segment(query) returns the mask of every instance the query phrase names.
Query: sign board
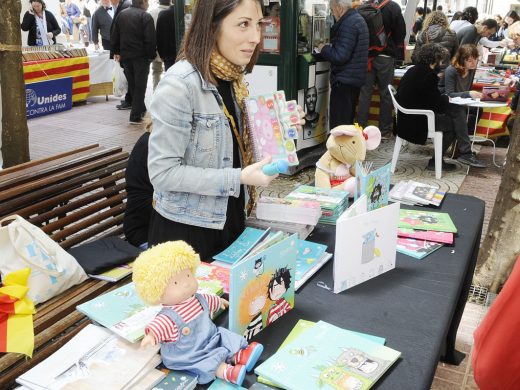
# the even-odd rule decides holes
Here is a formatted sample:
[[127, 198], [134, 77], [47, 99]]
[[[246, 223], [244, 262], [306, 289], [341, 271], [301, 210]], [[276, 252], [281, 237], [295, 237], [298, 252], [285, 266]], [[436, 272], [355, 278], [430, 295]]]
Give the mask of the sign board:
[[26, 84], [26, 114], [27, 118], [31, 118], [51, 114], [56, 112], [68, 110], [72, 108], [72, 77], [63, 78], [36, 82]]

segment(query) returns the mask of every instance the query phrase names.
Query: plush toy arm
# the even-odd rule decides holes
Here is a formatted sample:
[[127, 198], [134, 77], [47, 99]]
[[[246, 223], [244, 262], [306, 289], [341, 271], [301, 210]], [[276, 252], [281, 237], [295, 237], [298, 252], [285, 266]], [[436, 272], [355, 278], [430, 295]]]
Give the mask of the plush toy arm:
[[329, 175], [325, 172], [322, 170], [318, 168], [316, 168], [315, 175], [315, 185], [316, 187], [325, 188], [331, 188]]

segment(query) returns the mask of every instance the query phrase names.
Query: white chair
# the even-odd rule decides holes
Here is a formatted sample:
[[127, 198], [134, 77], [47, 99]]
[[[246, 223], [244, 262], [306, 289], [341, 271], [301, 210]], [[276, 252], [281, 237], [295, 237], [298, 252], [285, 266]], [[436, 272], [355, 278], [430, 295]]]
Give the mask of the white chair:
[[[425, 115], [427, 118], [428, 133], [427, 137], [433, 139], [435, 159], [435, 175], [436, 179], [440, 179], [442, 174], [442, 151], [443, 133], [439, 131], [435, 131], [435, 116], [433, 111], [429, 110], [407, 109], [399, 105], [395, 98], [396, 90], [392, 85], [388, 85], [396, 116], [398, 111], [408, 115]], [[396, 138], [392, 160], [391, 165], [391, 172], [394, 174], [398, 157], [404, 140], [397, 135]]]

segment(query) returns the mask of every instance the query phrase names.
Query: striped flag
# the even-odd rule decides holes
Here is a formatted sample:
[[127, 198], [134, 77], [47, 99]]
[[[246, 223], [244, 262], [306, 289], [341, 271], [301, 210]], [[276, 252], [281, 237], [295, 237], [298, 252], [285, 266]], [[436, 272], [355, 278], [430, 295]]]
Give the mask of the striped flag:
[[481, 116], [477, 124], [476, 134], [487, 138], [496, 137], [509, 134], [507, 127], [507, 120], [512, 111], [508, 105], [504, 107], [489, 107], [483, 108]]
[[72, 102], [85, 101], [90, 89], [89, 66], [89, 61], [88, 57], [76, 57], [74, 58], [69, 58], [35, 61], [25, 62], [23, 65], [24, 73], [24, 77], [26, 85], [33, 82], [49, 80], [66, 77], [72, 77], [73, 84], [72, 87]]
[[0, 352], [10, 352], [21, 353], [31, 357], [34, 349], [34, 339], [33, 316], [35, 312], [34, 303], [25, 296], [29, 289], [27, 284], [30, 273], [30, 268], [25, 268], [6, 275], [0, 288]]

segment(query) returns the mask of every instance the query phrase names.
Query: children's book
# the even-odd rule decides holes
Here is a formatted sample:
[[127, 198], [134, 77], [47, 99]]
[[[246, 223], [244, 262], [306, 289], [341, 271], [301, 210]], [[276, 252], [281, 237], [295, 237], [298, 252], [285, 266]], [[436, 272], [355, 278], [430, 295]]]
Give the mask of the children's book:
[[388, 204], [390, 187], [391, 169], [391, 163], [387, 164], [375, 170], [372, 170], [372, 166], [370, 162], [363, 164], [356, 160], [356, 190], [355, 199], [364, 194], [366, 195], [368, 204], [368, 211], [382, 207]]
[[337, 220], [336, 233], [336, 243], [333, 268], [334, 292], [338, 293], [395, 268], [397, 227], [400, 204], [396, 203], [366, 212], [368, 205], [365, 193]]
[[131, 386], [156, 355], [160, 347], [141, 349], [138, 343], [131, 343], [115, 335], [104, 327], [89, 324], [57, 351], [40, 363], [17, 378], [17, 382], [29, 388], [60, 390], [77, 390], [121, 389]]
[[251, 215], [245, 220], [245, 225], [251, 227], [266, 230], [264, 229], [270, 228], [276, 231], [283, 231], [290, 234], [297, 233], [300, 240], [301, 239], [306, 239], [314, 229], [315, 225], [308, 225], [296, 223], [283, 222], [262, 220], [257, 218], [253, 211], [252, 215]]
[[457, 229], [448, 213], [435, 212], [424, 210], [415, 210], [401, 209], [399, 215], [399, 228], [406, 228], [418, 230], [429, 230], [445, 232], [456, 233]]
[[242, 334], [249, 340], [263, 329], [292, 309], [294, 305], [294, 291], [297, 250], [297, 235], [277, 237], [274, 233], [270, 246], [264, 246], [263, 250], [257, 251], [234, 264], [231, 270], [229, 302], [229, 329], [235, 333]]
[[298, 240], [298, 253], [296, 261], [295, 286], [296, 291], [329, 260], [333, 256], [329, 253], [326, 253], [327, 246], [303, 240]]
[[131, 263], [121, 265], [109, 270], [104, 272], [100, 274], [89, 274], [89, 277], [96, 279], [103, 280], [111, 282], [116, 282], [131, 274], [132, 272], [132, 266], [133, 262], [129, 262]]
[[242, 233], [230, 246], [220, 253], [214, 256], [213, 259], [222, 262], [232, 264], [240, 260], [260, 241], [268, 234], [268, 229], [264, 230], [247, 227]]
[[155, 368], [161, 363], [161, 359], [160, 355], [156, 354], [147, 364], [134, 379], [133, 381], [125, 386], [120, 390], [150, 390], [165, 377], [165, 373]]
[[420, 240], [412, 238], [398, 237], [397, 240], [397, 251], [406, 255], [413, 257], [417, 259], [422, 259], [431, 253], [443, 246], [443, 244], [435, 242]]
[[197, 378], [195, 375], [182, 371], [177, 371], [168, 369], [164, 367], [160, 369], [165, 375], [164, 379], [151, 390], [190, 390], [194, 389], [197, 385]]
[[271, 156], [273, 161], [283, 160], [287, 161], [289, 166], [295, 166], [299, 163], [296, 152], [296, 147], [294, 141], [285, 130], [285, 122], [294, 116], [296, 119], [295, 125], [299, 122], [297, 111], [297, 105], [291, 103], [290, 107], [294, 113], [288, 116], [282, 114], [290, 109], [285, 103], [284, 94], [276, 92], [255, 96], [251, 96], [245, 99], [245, 105], [247, 128], [253, 147], [253, 154], [256, 161], [260, 161], [267, 156]]
[[315, 388], [320, 389], [348, 389], [365, 390], [371, 388], [377, 381], [402, 354], [399, 352], [354, 333], [320, 321], [278, 351], [255, 369], [255, 373], [262, 376], [286, 389], [295, 390]]
[[412, 203], [417, 204], [427, 205], [431, 204], [433, 197], [437, 192], [439, 188], [422, 183], [410, 180], [408, 183], [406, 190], [403, 195], [403, 199]]
[[316, 225], [322, 214], [321, 210], [320, 203], [316, 201], [281, 199], [283, 198], [269, 197], [261, 196], [258, 200], [256, 208], [256, 214], [257, 218], [266, 220], [284, 222]]
[[422, 230], [417, 230], [405, 228], [398, 228], [398, 236], [403, 237], [414, 238], [416, 239], [430, 241], [447, 244], [453, 244], [454, 238], [454, 234], [445, 232]]
[[246, 388], [225, 381], [217, 378], [212, 383], [208, 388], [208, 390], [246, 390]]
[[195, 275], [199, 284], [199, 292], [203, 292], [212, 293], [216, 295], [229, 294], [229, 287], [230, 269], [211, 263], [202, 262], [197, 269]]

